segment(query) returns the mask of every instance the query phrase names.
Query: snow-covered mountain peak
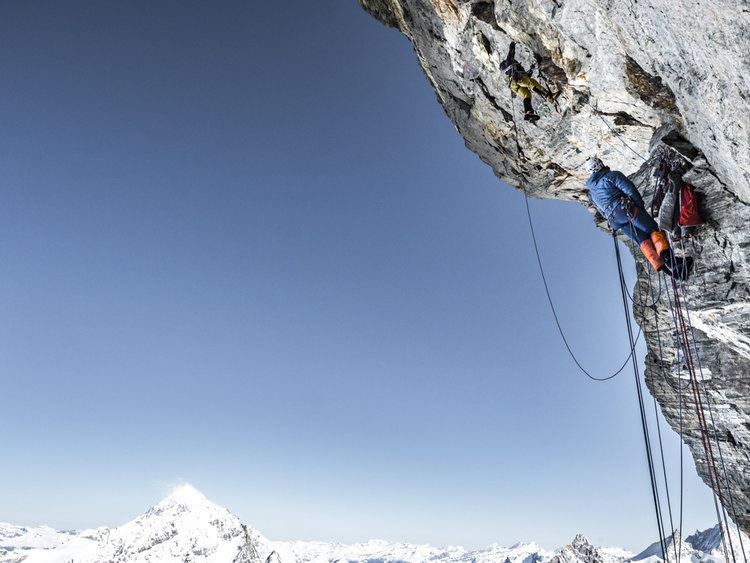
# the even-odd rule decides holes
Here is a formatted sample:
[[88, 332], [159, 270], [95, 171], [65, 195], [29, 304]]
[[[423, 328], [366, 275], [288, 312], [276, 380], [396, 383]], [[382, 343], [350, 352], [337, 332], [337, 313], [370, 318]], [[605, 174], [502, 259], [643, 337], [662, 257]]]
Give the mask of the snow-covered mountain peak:
[[207, 504], [213, 504], [203, 494], [190, 484], [186, 483], [182, 483], [172, 489], [169, 493], [159, 504], [175, 505], [179, 505], [192, 508], [204, 506]]
[[577, 534], [572, 543], [564, 548], [555, 556], [550, 561], [550, 563], [610, 563], [617, 560], [617, 557], [605, 552], [601, 552], [595, 548], [583, 534]]
[[169, 507], [180, 506], [187, 510], [202, 510], [209, 506], [217, 507], [217, 505], [206, 498], [206, 496], [197, 489], [188, 483], [182, 483], [174, 487], [167, 494], [154, 508], [163, 510]]
[[190, 515], [195, 515], [201, 519], [205, 519], [210, 515], [211, 519], [232, 517], [231, 513], [226, 509], [208, 500], [203, 494], [190, 484], [182, 484], [173, 489], [168, 495], [145, 514], [134, 521], [135, 522], [144, 519], [173, 520], [177, 518], [182, 519], [190, 518]]
[[579, 550], [584, 549], [590, 549], [592, 546], [589, 541], [582, 533], [577, 534], [572, 543], [572, 547]]
[[191, 485], [185, 484], [176, 488], [164, 499], [141, 516], [111, 531], [104, 547], [113, 556], [126, 553], [135, 554], [148, 550], [159, 555], [162, 560], [171, 560], [179, 553], [185, 552], [205, 556], [213, 554], [218, 550], [226, 550], [225, 555], [230, 561], [238, 550], [243, 534], [240, 520], [226, 509], [210, 501], [201, 493]]
[[[191, 485], [180, 485], [144, 514], [117, 528], [101, 528], [75, 533], [60, 533], [47, 528], [27, 529], [8, 525], [0, 526], [0, 563], [66, 563], [73, 560], [77, 563], [100, 563], [106, 561], [118, 563], [143, 563], [147, 561], [157, 561], [161, 563], [182, 563], [186, 561], [203, 561], [209, 563], [223, 563], [232, 561], [246, 542], [245, 532], [239, 519], [224, 508], [210, 501]], [[247, 532], [257, 541], [268, 541], [252, 528]], [[284, 563], [294, 563], [288, 559]]]

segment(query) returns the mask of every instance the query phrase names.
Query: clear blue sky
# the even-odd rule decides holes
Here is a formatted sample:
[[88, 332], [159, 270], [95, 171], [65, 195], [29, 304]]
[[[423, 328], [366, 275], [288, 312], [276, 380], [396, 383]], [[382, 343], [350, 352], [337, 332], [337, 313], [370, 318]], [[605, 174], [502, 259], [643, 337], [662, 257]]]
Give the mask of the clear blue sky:
[[[594, 542], [639, 550], [656, 535], [632, 371], [605, 385], [592, 383], [576, 370], [558, 337], [538, 273], [521, 195], [501, 183], [463, 144], [419, 68], [408, 40], [369, 17], [355, 1], [277, 2], [226, 1], [56, 2], [4, 2], [0, 7], [0, 249], [0, 365], [4, 461], [0, 465], [0, 521], [67, 528], [121, 525], [156, 503], [169, 485], [184, 479], [274, 540], [312, 539], [351, 542], [374, 538], [473, 547], [535, 540], [548, 548], [562, 547], [581, 531]], [[580, 205], [533, 201], [533, 210], [549, 280], [571, 342], [590, 369], [605, 374], [621, 363], [627, 349], [612, 243]], [[686, 531], [713, 526], [708, 495], [687, 458]], [[663, 427], [672, 460], [680, 449], [675, 434]]]

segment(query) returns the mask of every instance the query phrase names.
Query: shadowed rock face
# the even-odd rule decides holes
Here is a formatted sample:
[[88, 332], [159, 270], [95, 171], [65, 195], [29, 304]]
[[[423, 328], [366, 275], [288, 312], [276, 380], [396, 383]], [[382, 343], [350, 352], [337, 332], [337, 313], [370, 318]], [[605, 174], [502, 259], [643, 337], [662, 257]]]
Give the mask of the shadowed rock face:
[[[692, 164], [685, 177], [695, 188], [707, 224], [698, 231], [698, 244], [687, 251], [696, 254], [696, 266], [685, 293], [705, 386], [695, 386], [712, 407], [706, 416], [714, 421], [740, 527], [750, 533], [750, 263], [750, 104], [750, 4], [715, 0], [686, 0], [678, 5], [664, 0], [637, 0], [613, 3], [595, 0], [359, 0], [363, 8], [386, 25], [397, 28], [412, 41], [419, 62], [445, 110], [466, 143], [504, 182], [533, 196], [578, 201], [588, 206], [583, 161], [598, 154], [606, 164], [631, 176], [648, 202], [654, 190], [653, 171], [659, 146], [671, 145]], [[692, 388], [675, 391], [685, 376], [684, 358], [677, 355], [674, 322], [665, 296], [654, 307], [636, 310], [636, 317], [647, 335], [646, 382], [672, 427], [678, 431], [681, 400], [684, 438], [693, 453], [699, 473], [710, 484], [706, 453], [699, 428]], [[560, 87], [559, 111], [536, 95], [532, 104], [541, 117], [536, 127], [523, 120], [521, 99], [512, 97], [505, 76], [498, 70], [512, 40], [517, 42], [516, 59], [528, 69], [537, 64], [553, 90]], [[635, 296], [648, 289], [648, 270], [640, 266]], [[664, 372], [658, 362], [660, 343]]]

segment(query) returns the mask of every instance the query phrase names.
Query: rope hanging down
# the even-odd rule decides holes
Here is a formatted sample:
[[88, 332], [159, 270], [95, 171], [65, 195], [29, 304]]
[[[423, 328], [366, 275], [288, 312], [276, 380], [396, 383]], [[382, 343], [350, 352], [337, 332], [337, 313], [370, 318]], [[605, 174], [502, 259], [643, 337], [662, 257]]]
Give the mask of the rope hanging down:
[[[682, 392], [690, 386], [690, 380], [684, 387], [680, 386], [680, 359], [679, 332], [675, 330], [677, 341], [676, 352], [677, 356], [676, 360], [678, 372], [677, 377], [677, 385], [672, 385], [667, 376], [664, 364], [662, 344], [658, 313], [654, 307], [654, 319], [657, 341], [659, 364], [659, 369], [663, 379], [670, 388], [678, 394], [679, 443], [682, 444], [684, 439], [683, 412], [683, 397]], [[670, 529], [675, 531], [671, 503], [669, 495], [669, 488], [664, 457], [658, 410], [656, 398], [654, 396], [654, 414], [657, 424], [664, 476], [670, 524]], [[683, 450], [680, 446], [679, 465], [679, 525], [678, 530], [679, 538], [683, 537], [684, 482], [684, 467]], [[681, 562], [682, 542], [678, 542], [679, 546], [672, 542], [676, 563]], [[677, 322], [670, 300], [670, 308], [676, 328]], [[659, 296], [661, 296], [662, 283], [662, 276], [659, 276]], [[653, 299], [654, 304], [659, 300]]]
[[[726, 507], [728, 503], [738, 534], [740, 550], [746, 563], [747, 559], [739, 526], [734, 501], [710, 403], [707, 387], [700, 362], [693, 328], [690, 319], [684, 287], [673, 280], [674, 301], [679, 331], [682, 338], [685, 363], [689, 373], [704, 452], [709, 471], [709, 475], [719, 522], [727, 532], [727, 539], [722, 532], [722, 540], [727, 562], [731, 551], [731, 561], [736, 561], [732, 539], [729, 533], [728, 517]], [[718, 455], [718, 465], [713, 450], [714, 444]], [[727, 496], [725, 500], [722, 490], [722, 481]], [[722, 480], [719, 474], [719, 466], [721, 466]], [[716, 501], [717, 494], [721, 509]], [[698, 379], [698, 373], [700, 377], [700, 386]], [[699, 388], [703, 390], [702, 397]]]
[[619, 368], [613, 373], [604, 377], [596, 377], [583, 367], [570, 346], [563, 329], [553, 302], [542, 264], [540, 253], [536, 237], [529, 205], [529, 200], [525, 185], [525, 180], [522, 167], [519, 161], [521, 152], [517, 126], [515, 116], [515, 105], [511, 94], [512, 116], [512, 120], [515, 133], [515, 139], [517, 151], [515, 159], [517, 168], [522, 172], [521, 179], [521, 185], [525, 200], [527, 215], [538, 265], [549, 304], [557, 327], [566, 348], [569, 354], [579, 369], [589, 378], [595, 381], [606, 381], [612, 379], [618, 375], [624, 370], [631, 358], [634, 358], [634, 348], [641, 334], [640, 328], [636, 338], [625, 360]]
[[623, 371], [634, 354], [634, 348], [641, 334], [640, 330], [623, 364], [613, 373], [604, 377], [597, 377], [592, 374], [582, 366], [569, 344], [562, 327], [553, 302], [544, 271], [536, 238], [530, 211], [528, 196], [524, 188], [525, 204], [534, 248], [543, 283], [549, 304], [557, 327], [564, 344], [569, 354], [577, 366], [586, 376], [595, 381], [606, 381], [612, 379], [618, 375]]
[[[659, 533], [661, 551], [663, 560], [667, 562], [666, 551], [666, 540], [662, 518], [662, 513], [650, 440], [640, 375], [637, 363], [633, 357], [633, 368], [645, 445], [655, 511]], [[632, 325], [628, 305], [627, 290], [622, 265], [621, 256], [614, 229], [613, 232], [613, 242], [615, 247], [620, 285], [628, 335], [631, 347], [635, 347]]]

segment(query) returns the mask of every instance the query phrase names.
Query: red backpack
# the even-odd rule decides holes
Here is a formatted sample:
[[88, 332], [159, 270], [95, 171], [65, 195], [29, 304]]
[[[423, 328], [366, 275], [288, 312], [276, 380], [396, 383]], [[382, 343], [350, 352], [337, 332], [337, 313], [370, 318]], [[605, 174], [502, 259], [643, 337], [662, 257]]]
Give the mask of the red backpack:
[[686, 183], [683, 183], [680, 195], [680, 213], [678, 222], [680, 226], [694, 226], [703, 224], [704, 222], [698, 210], [698, 202], [693, 187]]

